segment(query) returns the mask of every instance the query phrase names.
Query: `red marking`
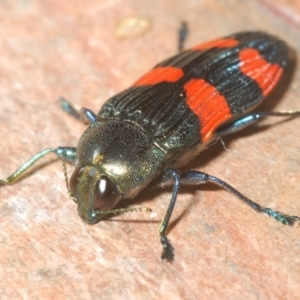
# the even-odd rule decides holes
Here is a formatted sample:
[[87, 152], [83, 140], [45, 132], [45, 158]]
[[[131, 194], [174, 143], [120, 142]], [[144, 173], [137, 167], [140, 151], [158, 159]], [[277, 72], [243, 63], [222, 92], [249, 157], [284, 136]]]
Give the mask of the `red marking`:
[[243, 73], [251, 78], [256, 81], [262, 90], [264, 96], [267, 96], [277, 83], [281, 76], [283, 70], [280, 66], [276, 64], [272, 64], [266, 60], [260, 55], [259, 51], [252, 48], [247, 48], [240, 51], [239, 55], [240, 61], [240, 68]]
[[135, 86], [154, 85], [163, 82], [175, 82], [179, 80], [184, 74], [182, 69], [170, 66], [166, 67], [158, 67], [153, 69], [140, 78], [140, 79], [133, 84]]
[[229, 48], [233, 47], [238, 46], [239, 42], [236, 40], [232, 38], [223, 39], [218, 39], [193, 47], [192, 50], [207, 50], [207, 49], [215, 47], [220, 48]]
[[226, 98], [219, 93], [214, 86], [206, 82], [202, 79], [192, 79], [184, 85], [185, 92], [187, 97], [186, 102], [189, 107], [196, 115], [199, 119], [201, 124], [201, 133], [202, 141], [204, 142], [210, 139], [216, 128], [224, 122], [232, 117], [230, 108], [227, 103]]

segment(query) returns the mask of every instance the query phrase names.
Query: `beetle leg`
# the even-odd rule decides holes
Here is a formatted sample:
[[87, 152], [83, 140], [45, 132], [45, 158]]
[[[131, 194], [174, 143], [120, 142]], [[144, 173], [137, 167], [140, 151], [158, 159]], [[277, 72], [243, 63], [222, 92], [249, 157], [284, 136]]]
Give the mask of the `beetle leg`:
[[188, 28], [187, 23], [183, 21], [181, 24], [181, 26], [178, 33], [178, 52], [179, 52], [183, 51], [184, 45], [188, 35]]
[[55, 153], [60, 159], [64, 160], [69, 163], [74, 164], [76, 163], [77, 156], [76, 149], [75, 147], [57, 147], [59, 148], [55, 149]]
[[252, 113], [245, 115], [242, 117], [230, 123], [220, 127], [216, 132], [215, 134], [217, 137], [221, 137], [241, 130], [251, 125], [256, 123], [262, 119], [266, 117], [272, 116], [279, 117], [295, 117], [300, 116], [300, 111], [289, 111], [287, 112], [264, 112]]
[[258, 212], [262, 212], [266, 214], [284, 225], [288, 225], [292, 226], [295, 222], [300, 221], [300, 217], [296, 216], [287, 215], [277, 211], [271, 209], [266, 207], [263, 207], [249, 199], [227, 183], [216, 177], [199, 171], [191, 170], [181, 174], [180, 179], [180, 183], [184, 185], [196, 185], [203, 184], [208, 182], [212, 182], [218, 185], [237, 197], [252, 208]]
[[50, 153], [54, 153], [61, 159], [74, 164], [76, 160], [76, 148], [70, 147], [59, 147], [57, 148], [48, 148], [38, 153], [31, 158], [20, 167], [13, 173], [10, 176], [3, 180], [0, 180], [0, 186], [8, 185], [16, 181], [17, 180], [28, 170], [38, 161], [43, 157]]
[[174, 169], [167, 169], [164, 173], [162, 178], [162, 182], [168, 182], [172, 183], [173, 187], [172, 197], [165, 216], [160, 226], [159, 231], [162, 247], [163, 245], [163, 251], [161, 257], [161, 258], [171, 262], [172, 261], [174, 260], [174, 249], [173, 247], [166, 236], [166, 232], [176, 201], [180, 185], [180, 176], [178, 171]]
[[85, 124], [91, 124], [96, 122], [96, 116], [91, 110], [84, 108], [83, 107], [79, 113], [68, 101], [61, 97], [60, 100], [59, 98], [61, 108], [70, 115]]
[[177, 170], [171, 169], [167, 169], [160, 180], [156, 182], [155, 187], [164, 187], [173, 186], [172, 196], [166, 215], [163, 220], [160, 226], [159, 232], [161, 237], [161, 242], [163, 246], [163, 252], [161, 258], [169, 261], [173, 261], [174, 257], [174, 249], [166, 236], [167, 227], [169, 223], [176, 201], [180, 185], [197, 185], [204, 184], [209, 182], [213, 182], [237, 197], [256, 211], [258, 212], [262, 212], [266, 214], [284, 225], [288, 225], [292, 226], [296, 222], [300, 222], [300, 217], [296, 216], [288, 215], [278, 211], [275, 211], [267, 207], [263, 207], [248, 198], [231, 186], [217, 177], [198, 171], [194, 170], [190, 170], [181, 174]]

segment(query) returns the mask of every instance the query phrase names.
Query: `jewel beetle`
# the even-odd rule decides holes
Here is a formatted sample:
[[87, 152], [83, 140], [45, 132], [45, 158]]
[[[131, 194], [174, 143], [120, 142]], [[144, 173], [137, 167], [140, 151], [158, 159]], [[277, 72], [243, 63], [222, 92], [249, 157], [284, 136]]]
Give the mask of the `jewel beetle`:
[[[68, 147], [48, 148], [36, 154], [6, 179], [0, 181], [0, 185], [6, 185], [14, 182], [37, 161], [49, 153], [55, 153], [63, 162], [65, 176], [69, 195], [77, 204], [80, 217], [88, 224], [94, 224], [108, 215], [131, 211], [147, 210], [147, 208], [132, 207], [121, 209], [113, 209], [121, 199], [130, 199], [136, 197], [138, 193], [148, 185], [165, 187], [169, 185], [173, 187], [170, 203], [159, 230], [161, 243], [163, 247], [162, 258], [169, 261], [174, 259], [174, 250], [166, 235], [168, 226], [176, 201], [180, 185], [197, 185], [211, 182], [221, 186], [258, 212], [262, 212], [285, 225], [291, 225], [300, 220], [298, 216], [291, 216], [259, 205], [246, 197], [224, 181], [214, 176], [195, 170], [191, 170], [181, 173], [177, 169], [195, 157], [208, 144], [218, 138], [238, 131], [270, 116], [283, 117], [300, 116], [300, 111], [288, 112], [250, 112], [259, 105], [275, 86], [280, 78], [288, 61], [288, 48], [285, 42], [264, 32], [241, 32], [205, 43], [184, 51], [158, 64], [126, 90], [110, 98], [103, 106], [97, 115], [90, 110], [83, 108], [80, 115], [68, 102], [62, 99], [62, 104], [65, 110], [77, 118], [82, 117], [89, 122], [89, 126], [81, 137], [76, 148]], [[65, 162], [74, 163], [75, 169], [68, 182]]]

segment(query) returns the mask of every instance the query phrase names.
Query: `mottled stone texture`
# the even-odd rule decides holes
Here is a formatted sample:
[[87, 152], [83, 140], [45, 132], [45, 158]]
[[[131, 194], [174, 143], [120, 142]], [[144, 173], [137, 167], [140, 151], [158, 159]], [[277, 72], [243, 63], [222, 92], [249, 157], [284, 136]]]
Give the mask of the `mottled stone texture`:
[[[170, 198], [170, 191], [145, 191], [132, 203], [152, 207], [153, 213], [131, 213], [91, 226], [84, 224], [77, 215], [76, 206], [67, 195], [61, 163], [50, 156], [42, 161], [42, 167], [11, 187], [0, 188], [0, 299], [7, 299], [262, 299], [300, 299], [300, 226], [285, 227], [265, 216], [257, 214], [228, 193], [209, 184], [201, 189], [182, 188], [172, 221], [169, 236], [175, 247], [176, 255], [173, 265], [160, 261], [161, 248], [157, 232]], [[1, 136], [0, 157], [0, 177], [6, 176], [37, 151], [52, 146], [75, 146], [85, 127], [58, 109], [57, 99], [63, 95], [77, 107], [85, 106], [96, 112], [107, 98], [127, 87], [156, 63], [176, 51], [176, 32], [182, 20], [189, 22], [190, 32], [187, 46], [242, 30], [264, 30], [284, 38], [293, 49], [295, 58], [300, 54], [300, 5], [298, 0], [254, 1], [224, 0], [182, 1], [118, 0], [62, 1], [57, 0], [29, 1], [0, 1], [0, 132]], [[286, 121], [271, 119], [263, 122], [260, 126], [223, 139], [228, 151], [218, 141], [189, 165], [220, 177], [263, 205], [289, 213], [300, 215], [300, 119]], [[300, 109], [299, 67], [293, 61], [279, 87], [268, 99], [260, 110], [277, 110]], [[128, 17], [147, 18], [152, 23], [140, 34], [118, 38], [115, 34], [120, 22]]]

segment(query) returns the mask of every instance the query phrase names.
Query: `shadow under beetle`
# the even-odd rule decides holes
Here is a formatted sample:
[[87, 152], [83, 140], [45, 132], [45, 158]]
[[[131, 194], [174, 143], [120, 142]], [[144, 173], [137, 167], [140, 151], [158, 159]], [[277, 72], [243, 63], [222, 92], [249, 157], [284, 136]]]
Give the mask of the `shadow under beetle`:
[[[285, 225], [291, 225], [300, 220], [298, 216], [290, 216], [260, 205], [250, 200], [224, 181], [214, 176], [195, 170], [180, 173], [176, 168], [185, 164], [194, 157], [209, 143], [220, 137], [236, 132], [269, 116], [287, 117], [300, 116], [300, 111], [290, 112], [268, 112], [248, 113], [253, 109], [267, 96], [277, 83], [288, 60], [288, 47], [284, 42], [266, 33], [260, 32], [241, 32], [230, 36], [212, 41], [182, 52], [160, 63], [142, 77], [129, 88], [108, 100], [96, 116], [92, 111], [83, 108], [80, 116], [69, 103], [61, 99], [64, 110], [79, 119], [83, 116], [90, 124], [80, 139], [77, 148], [71, 147], [48, 148], [35, 155], [5, 180], [0, 180], [0, 186], [11, 184], [16, 180], [37, 161], [49, 153], [55, 153], [63, 162], [65, 176], [69, 195], [77, 204], [80, 217], [88, 224], [95, 224], [107, 215], [131, 211], [145, 211], [150, 209], [135, 207], [114, 209], [115, 205], [122, 199], [134, 198], [140, 191], [153, 182], [162, 187], [173, 186], [173, 191], [170, 203], [159, 230], [160, 237], [163, 248], [162, 258], [171, 262], [174, 258], [174, 250], [166, 235], [168, 226], [176, 200], [180, 185], [196, 185], [212, 182], [227, 190], [258, 212], [262, 212]], [[68, 184], [65, 161], [76, 165]], [[182, 44], [184, 34], [185, 26], [180, 36]]]

